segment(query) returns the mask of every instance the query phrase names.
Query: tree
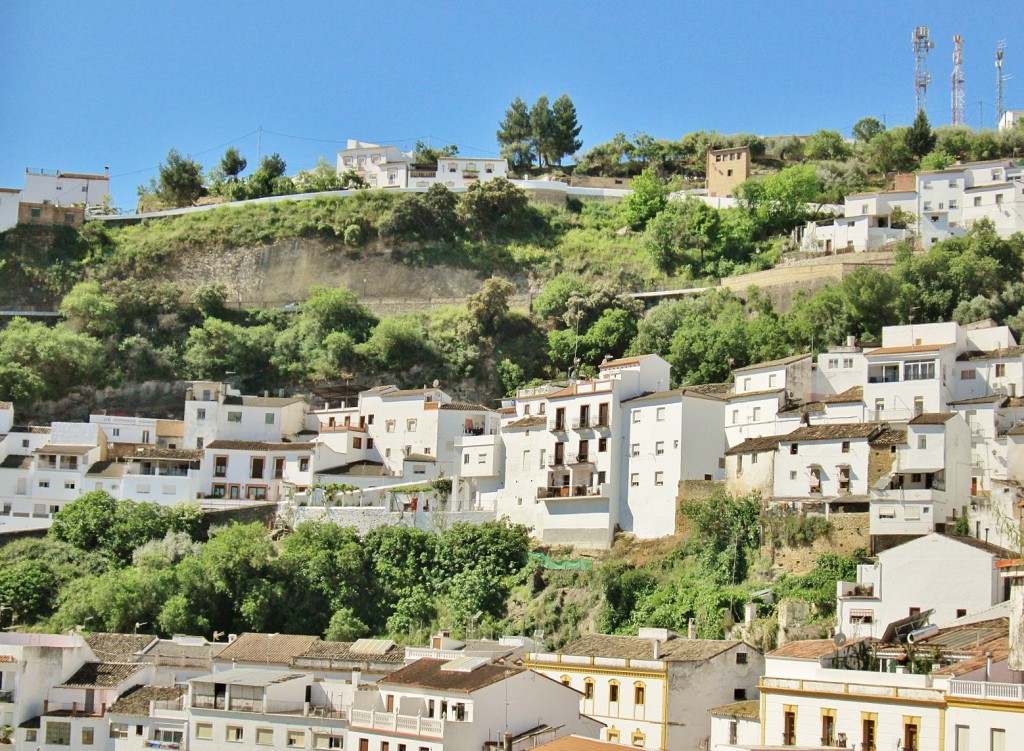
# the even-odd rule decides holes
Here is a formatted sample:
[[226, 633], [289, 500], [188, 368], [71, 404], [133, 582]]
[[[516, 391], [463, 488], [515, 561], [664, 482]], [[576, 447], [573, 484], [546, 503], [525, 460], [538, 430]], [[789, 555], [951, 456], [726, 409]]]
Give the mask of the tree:
[[413, 163], [417, 165], [428, 166], [436, 166], [439, 159], [457, 156], [459, 151], [457, 145], [451, 144], [438, 148], [426, 144], [421, 140], [416, 140], [413, 155]]
[[954, 164], [954, 158], [949, 154], [941, 150], [936, 150], [931, 152], [922, 158], [920, 165], [921, 171], [937, 170], [941, 170]]
[[869, 116], [861, 119], [853, 126], [852, 133], [855, 139], [859, 142], [864, 145], [868, 144], [874, 137], [885, 130], [885, 126], [877, 119]]
[[103, 384], [105, 375], [102, 347], [99, 341], [84, 333], [77, 333], [61, 323], [54, 327], [16, 317], [0, 333], [0, 399], [29, 402], [66, 396], [69, 392], [83, 384]]
[[524, 235], [535, 229], [539, 221], [539, 216], [535, 208], [531, 206], [526, 193], [506, 179], [498, 178], [492, 180], [470, 184], [459, 202], [459, 214], [465, 226], [479, 238], [497, 237], [504, 238]]
[[496, 333], [508, 316], [509, 310], [509, 300], [515, 292], [515, 286], [506, 280], [499, 277], [491, 277], [485, 281], [478, 292], [471, 295], [467, 300], [467, 310], [479, 327], [481, 333], [487, 335]]
[[370, 630], [366, 624], [356, 616], [353, 610], [348, 607], [342, 607], [333, 614], [324, 635], [324, 639], [328, 641], [354, 641], [370, 634]]
[[303, 171], [297, 174], [293, 181], [296, 190], [301, 193], [308, 193], [352, 189], [361, 189], [366, 187], [366, 183], [358, 174], [351, 170], [339, 174], [333, 165], [321, 156], [318, 160], [315, 169]]
[[156, 192], [157, 197], [163, 202], [173, 207], [190, 206], [202, 195], [203, 189], [202, 166], [190, 157], [183, 157], [177, 150], [172, 148], [168, 153], [165, 162], [158, 166], [159, 175]]
[[219, 164], [220, 170], [229, 181], [237, 182], [239, 175], [247, 168], [247, 161], [233, 145], [227, 149]]
[[805, 154], [807, 158], [818, 160], [841, 160], [850, 156], [850, 150], [839, 131], [822, 129], [808, 138], [805, 144]]
[[568, 94], [563, 94], [554, 101], [553, 108], [553, 114], [556, 137], [555, 141], [558, 165], [564, 155], [574, 156], [581, 149], [583, 144], [578, 138], [581, 132], [581, 127], [578, 123], [576, 109]]
[[534, 149], [543, 166], [549, 166], [556, 160], [557, 144], [559, 135], [555, 118], [546, 95], [541, 95], [534, 104], [530, 112], [530, 120]]
[[631, 182], [631, 192], [625, 197], [626, 217], [629, 224], [635, 230], [644, 229], [649, 221], [666, 207], [671, 189], [667, 181], [657, 175], [652, 167], [648, 167]]
[[518, 173], [528, 168], [532, 165], [534, 154], [532, 139], [533, 133], [528, 106], [520, 97], [516, 97], [506, 112], [504, 120], [500, 123], [497, 138], [502, 156], [509, 161], [514, 171]]
[[736, 191], [741, 204], [748, 212], [756, 224], [759, 236], [764, 238], [776, 233], [787, 232], [805, 219], [808, 212], [806, 205], [818, 196], [820, 189], [817, 171], [812, 164], [789, 166], [778, 173], [764, 177], [747, 180], [739, 186]]
[[935, 148], [936, 136], [930, 126], [927, 116], [924, 111], [920, 110], [915, 117], [914, 121], [907, 134], [907, 145], [912, 155], [918, 159], [929, 153]]
[[884, 173], [892, 171], [904, 171], [913, 167], [914, 157], [907, 140], [909, 129], [905, 128], [900, 128], [881, 132], [872, 138], [865, 148], [863, 156], [866, 163], [873, 172]]
[[683, 201], [671, 201], [665, 209], [648, 223], [645, 238], [648, 249], [658, 267], [667, 272], [673, 271], [677, 265], [685, 261], [686, 250], [695, 249], [699, 252], [699, 264], [695, 267], [703, 272], [705, 261], [705, 253], [716, 244], [720, 225], [719, 211], [709, 206], [697, 198], [690, 197]]

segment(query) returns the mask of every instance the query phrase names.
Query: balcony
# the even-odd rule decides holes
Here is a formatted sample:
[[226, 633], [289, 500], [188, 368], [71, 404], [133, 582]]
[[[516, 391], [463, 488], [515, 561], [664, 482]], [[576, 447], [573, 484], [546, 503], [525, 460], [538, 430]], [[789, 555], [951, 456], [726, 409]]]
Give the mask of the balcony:
[[595, 423], [598, 421], [588, 415], [586, 416], [582, 416], [573, 420], [573, 430], [587, 430], [596, 427]]
[[579, 454], [575, 455], [569, 455], [566, 459], [566, 463], [572, 465], [591, 464], [595, 461], [587, 454]]
[[547, 466], [553, 468], [558, 467], [562, 467], [566, 465], [566, 460], [564, 455], [556, 455], [551, 458], [547, 460]]
[[0, 690], [0, 703], [14, 703], [14, 690]]
[[859, 584], [852, 582], [838, 582], [838, 598], [874, 598], [875, 588], [873, 584]]
[[1024, 684], [996, 683], [976, 681], [951, 680], [949, 686], [948, 695], [981, 699], [990, 699], [1024, 703]]
[[584, 485], [566, 486], [554, 486], [538, 487], [537, 498], [541, 500], [558, 498], [567, 499], [602, 497], [607, 496], [607, 484], [603, 484], [596, 486]]
[[562, 420], [554, 420], [549, 422], [549, 430], [553, 432], [565, 432], [567, 428], [564, 419]]
[[412, 169], [409, 174], [410, 178], [436, 178], [437, 174], [437, 170]]
[[444, 720], [374, 711], [353, 709], [350, 713], [349, 720], [350, 727], [368, 729], [396, 733], [410, 734], [422, 737], [443, 738], [445, 722]]

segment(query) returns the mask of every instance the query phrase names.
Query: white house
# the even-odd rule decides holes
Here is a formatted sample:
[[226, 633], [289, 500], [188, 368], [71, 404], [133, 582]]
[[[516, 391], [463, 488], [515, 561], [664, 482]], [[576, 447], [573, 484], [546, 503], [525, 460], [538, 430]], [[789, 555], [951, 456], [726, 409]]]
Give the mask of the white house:
[[734, 702], [708, 710], [712, 717], [708, 751], [730, 751], [747, 746], [760, 744], [760, 700], [748, 700], [739, 702]]
[[812, 356], [808, 353], [738, 368], [733, 371], [735, 384], [733, 392], [727, 395], [725, 431], [728, 447], [734, 447], [746, 439], [770, 435], [776, 432], [776, 415], [788, 403], [806, 398], [813, 387]]
[[347, 171], [353, 171], [364, 179], [370, 188], [428, 188], [432, 185], [439, 184], [455, 189], [462, 189], [471, 184], [507, 176], [507, 161], [502, 158], [472, 158], [452, 156], [442, 157], [436, 164], [428, 165], [415, 164], [411, 153], [401, 152], [396, 146], [373, 144], [350, 139], [345, 149], [339, 151], [337, 157], [337, 170], [339, 175]]
[[757, 682], [763, 670], [764, 658], [760, 651], [741, 641], [686, 638], [664, 629], [641, 628], [637, 637], [601, 635], [586, 636], [555, 653], [534, 653], [529, 656], [526, 665], [581, 692], [579, 710], [605, 723], [602, 739], [650, 749], [697, 751], [706, 740], [710, 731], [709, 710], [726, 702], [753, 699], [757, 693]]
[[[933, 532], [880, 552], [875, 563], [858, 565], [856, 582], [837, 582], [837, 630], [850, 638], [864, 636], [881, 639], [890, 625], [907, 618], [932, 612], [928, 619], [933, 624], [944, 626], [960, 618], [981, 612], [1006, 599], [1007, 592], [995, 567], [996, 562], [1007, 557], [1006, 551], [971, 538], [953, 537]], [[928, 576], [928, 571], [943, 571], [942, 577]]]
[[30, 204], [30, 221], [39, 221], [31, 217], [41, 217], [44, 207], [59, 207], [84, 206], [87, 210], [97, 208], [110, 198], [109, 177], [109, 168], [105, 168], [103, 174], [78, 173], [26, 168], [24, 189], [0, 188], [0, 232], [14, 227], [19, 222], [19, 209], [21, 204]]

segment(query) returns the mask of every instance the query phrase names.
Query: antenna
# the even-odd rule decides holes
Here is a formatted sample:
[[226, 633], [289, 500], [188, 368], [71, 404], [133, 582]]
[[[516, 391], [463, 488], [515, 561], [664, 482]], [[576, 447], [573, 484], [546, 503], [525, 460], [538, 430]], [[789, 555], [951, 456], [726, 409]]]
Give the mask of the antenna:
[[965, 81], [962, 66], [962, 36], [958, 34], [953, 37], [954, 46], [953, 61], [953, 69], [951, 79], [951, 116], [953, 125], [965, 125], [965, 91], [964, 87]]
[[1005, 113], [1004, 100], [1004, 83], [1013, 76], [1008, 75], [1004, 75], [1002, 71], [1004, 51], [1006, 46], [1006, 40], [999, 40], [997, 46], [995, 63], [996, 71], [996, 123], [998, 128]]
[[916, 26], [912, 38], [915, 57], [915, 94], [916, 112], [922, 111], [926, 112], [927, 107], [926, 98], [928, 85], [931, 81], [931, 77], [927, 71], [927, 54], [934, 46], [929, 37], [930, 32], [928, 26]]

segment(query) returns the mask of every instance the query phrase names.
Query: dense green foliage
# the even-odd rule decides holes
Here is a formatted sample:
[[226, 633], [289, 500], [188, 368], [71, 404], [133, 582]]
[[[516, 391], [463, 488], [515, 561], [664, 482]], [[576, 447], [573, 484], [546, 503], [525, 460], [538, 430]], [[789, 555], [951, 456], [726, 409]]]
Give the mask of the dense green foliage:
[[583, 147], [579, 137], [581, 131], [575, 106], [568, 94], [563, 94], [551, 105], [546, 95], [541, 95], [530, 109], [519, 96], [512, 102], [499, 126], [497, 138], [502, 156], [507, 159], [513, 172], [523, 172], [531, 167], [535, 158], [540, 166], [560, 165], [564, 155], [573, 156]]

